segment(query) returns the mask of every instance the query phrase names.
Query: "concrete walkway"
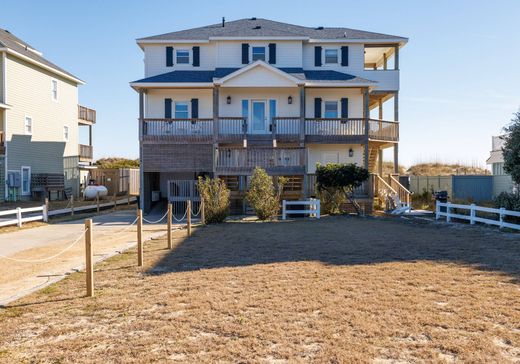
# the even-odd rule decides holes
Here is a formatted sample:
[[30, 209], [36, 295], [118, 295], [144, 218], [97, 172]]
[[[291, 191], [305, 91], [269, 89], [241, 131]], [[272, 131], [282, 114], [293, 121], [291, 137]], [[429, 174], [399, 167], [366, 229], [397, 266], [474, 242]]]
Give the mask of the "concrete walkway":
[[[8, 233], [0, 234], [0, 304], [3, 305], [63, 278], [72, 271], [84, 268], [84, 239], [82, 235], [84, 231], [84, 220], [76, 220]], [[136, 244], [136, 226], [131, 224], [136, 218], [136, 210], [124, 210], [98, 216], [93, 218], [93, 239], [94, 261], [98, 262], [123, 250], [130, 248]], [[159, 224], [143, 224], [143, 239], [146, 240], [166, 235], [166, 219], [163, 219]], [[59, 253], [72, 244], [79, 236], [80, 240], [64, 253], [50, 260], [45, 259]], [[160, 219], [162, 215], [157, 212], [144, 217], [148, 220], [153, 221]], [[32, 262], [13, 261], [1, 257], [6, 256], [13, 259], [24, 260], [29, 260]]]

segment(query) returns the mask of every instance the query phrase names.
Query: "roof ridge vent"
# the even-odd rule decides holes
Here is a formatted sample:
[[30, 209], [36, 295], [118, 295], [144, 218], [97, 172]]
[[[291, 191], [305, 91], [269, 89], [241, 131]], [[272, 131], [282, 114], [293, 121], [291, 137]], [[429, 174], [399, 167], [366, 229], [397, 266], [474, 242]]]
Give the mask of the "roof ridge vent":
[[323, 26], [319, 26], [315, 29], [318, 30], [322, 30], [325, 28]]
[[257, 18], [256, 17], [253, 17], [249, 20], [255, 21], [253, 20], [257, 20]]
[[262, 26], [258, 25], [253, 28], [254, 29], [261, 29], [261, 27]]

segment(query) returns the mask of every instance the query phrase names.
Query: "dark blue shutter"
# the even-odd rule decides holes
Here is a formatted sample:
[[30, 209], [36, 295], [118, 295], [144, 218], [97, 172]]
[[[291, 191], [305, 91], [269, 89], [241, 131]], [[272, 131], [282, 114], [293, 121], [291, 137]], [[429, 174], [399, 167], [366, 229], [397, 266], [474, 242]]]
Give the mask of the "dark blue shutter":
[[199, 117], [198, 102], [200, 100], [196, 99], [191, 99], [191, 118], [193, 118], [194, 119]]
[[319, 67], [322, 66], [322, 48], [321, 46], [317, 46], [313, 49], [315, 49], [315, 66]]
[[168, 98], [164, 100], [165, 106], [165, 118], [172, 118], [172, 99], [170, 98]]
[[341, 118], [348, 118], [348, 98], [341, 98]]
[[248, 64], [249, 62], [249, 44], [245, 43], [243, 43], [242, 46], [242, 64]]
[[166, 47], [166, 66], [168, 67], [172, 67], [173, 65], [173, 47]]
[[315, 98], [314, 101], [314, 117], [317, 118], [321, 118], [322, 103], [322, 99], [320, 98]]
[[270, 43], [269, 46], [269, 64], [276, 64], [276, 44], [274, 43]]
[[199, 46], [195, 46], [192, 48], [193, 60], [193, 66], [195, 67], [199, 67], [200, 65], [200, 48]]
[[349, 64], [349, 47], [347, 46], [342, 46], [341, 49], [341, 66], [348, 66]]

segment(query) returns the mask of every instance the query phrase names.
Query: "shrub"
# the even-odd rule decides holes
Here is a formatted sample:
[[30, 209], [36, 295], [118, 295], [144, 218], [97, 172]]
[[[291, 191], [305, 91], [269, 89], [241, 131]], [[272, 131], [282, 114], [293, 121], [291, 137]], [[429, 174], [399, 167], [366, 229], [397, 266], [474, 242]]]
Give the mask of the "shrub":
[[205, 224], [222, 223], [229, 214], [230, 193], [224, 181], [217, 178], [214, 179], [198, 177], [198, 187], [201, 197], [204, 200]]
[[248, 192], [246, 198], [254, 210], [260, 220], [266, 220], [274, 218], [278, 213], [280, 209], [280, 199], [283, 188], [286, 182], [285, 178], [281, 177], [278, 178], [278, 187], [276, 190], [275, 188], [272, 177], [269, 176], [266, 171], [261, 168], [257, 167], [254, 170], [251, 180], [250, 187]]
[[[502, 192], [495, 198], [494, 203], [496, 208], [504, 208], [507, 210], [516, 211], [520, 211], [520, 192], [512, 193]], [[506, 216], [506, 221], [514, 223], [520, 223], [520, 218], [511, 216]]]
[[316, 186], [319, 194], [325, 205], [324, 211], [331, 213], [341, 213], [341, 202], [349, 200], [352, 204], [359, 215], [360, 209], [353, 196], [354, 189], [362, 185], [369, 177], [369, 172], [365, 169], [352, 164], [338, 164], [330, 163], [325, 165], [318, 165], [316, 169]]

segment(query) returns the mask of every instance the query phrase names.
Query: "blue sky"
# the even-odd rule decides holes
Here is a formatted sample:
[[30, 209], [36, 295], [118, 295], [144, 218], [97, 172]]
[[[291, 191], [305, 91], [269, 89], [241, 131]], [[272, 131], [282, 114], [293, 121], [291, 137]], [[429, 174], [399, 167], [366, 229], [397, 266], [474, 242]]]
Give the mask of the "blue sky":
[[230, 20], [254, 16], [309, 26], [342, 26], [409, 37], [409, 44], [401, 51], [400, 63], [401, 73], [400, 110], [401, 133], [400, 159], [406, 166], [416, 162], [439, 161], [459, 162], [483, 166], [490, 150], [491, 136], [499, 133], [520, 105], [520, 30], [517, 24], [520, 11], [520, 1], [378, 1], [311, 1], [307, 0], [289, 1], [277, 0], [247, 1], [215, 0], [179, 1], [60, 1], [39, 1], [1, 0], [0, 25], [43, 52], [46, 57], [87, 82], [79, 91], [79, 102], [98, 111], [98, 122], [94, 129], [95, 157], [120, 156], [136, 158], [138, 154], [137, 129], [138, 97], [127, 83], [143, 76], [143, 55], [135, 42], [136, 38], [215, 23], [223, 16]]

